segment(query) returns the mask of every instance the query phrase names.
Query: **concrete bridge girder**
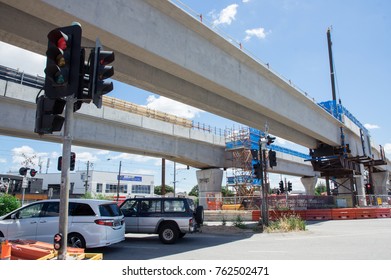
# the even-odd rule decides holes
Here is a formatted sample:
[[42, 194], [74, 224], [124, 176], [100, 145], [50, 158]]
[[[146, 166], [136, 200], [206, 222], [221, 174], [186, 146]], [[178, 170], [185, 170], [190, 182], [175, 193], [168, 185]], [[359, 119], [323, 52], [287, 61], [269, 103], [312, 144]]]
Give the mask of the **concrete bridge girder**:
[[[339, 129], [340, 123], [289, 84], [224, 39], [168, 1], [135, 0], [131, 1], [118, 0], [91, 5], [91, 1], [59, 0], [31, 1], [27, 3], [8, 0], [1, 0], [3, 9], [7, 8], [7, 16], [1, 22], [1, 39], [38, 52], [42, 54], [46, 51], [46, 35], [49, 28], [56, 26], [64, 26], [75, 20], [81, 22], [83, 29], [83, 43], [91, 44], [97, 36], [109, 48], [115, 51], [117, 58], [114, 64], [116, 71], [115, 77], [124, 82], [130, 83], [245, 124], [257, 128], [262, 129], [266, 120], [269, 124], [271, 133], [305, 146], [314, 148], [317, 140], [333, 145], [339, 145]], [[16, 29], [8, 20], [17, 17], [21, 27], [27, 23], [34, 27], [27, 31]], [[251, 113], [243, 117], [241, 107]], [[194, 88], [194, 92], [183, 90], [188, 86]], [[290, 110], [280, 109], [284, 106], [295, 109]], [[203, 89], [197, 92], [197, 86]], [[221, 102], [213, 102], [214, 98]], [[134, 67], [136, 60], [138, 67]]]

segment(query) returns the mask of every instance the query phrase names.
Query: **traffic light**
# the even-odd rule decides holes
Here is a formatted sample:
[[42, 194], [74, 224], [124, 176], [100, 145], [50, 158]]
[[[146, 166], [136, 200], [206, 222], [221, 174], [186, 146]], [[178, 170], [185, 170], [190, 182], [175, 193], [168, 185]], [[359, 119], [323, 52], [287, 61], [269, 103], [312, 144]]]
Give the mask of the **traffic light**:
[[73, 25], [71, 26], [57, 28], [49, 32], [47, 36], [48, 40], [48, 44], [46, 54], [45, 83], [44, 88], [46, 96], [53, 99], [72, 95], [77, 93], [79, 81], [81, 46], [81, 27], [78, 25]]
[[65, 107], [66, 101], [62, 99], [52, 99], [48, 98], [42, 95], [37, 99], [37, 107], [36, 112], [35, 127], [34, 132], [40, 134], [51, 134], [55, 131], [61, 131], [65, 118], [61, 115]]
[[89, 87], [90, 87], [90, 77], [92, 80], [92, 77], [89, 72], [90, 70], [90, 59], [87, 61], [85, 61], [85, 49], [81, 49], [80, 60], [79, 83], [78, 90], [76, 96], [77, 101], [75, 102], [74, 107], [74, 112], [75, 112], [80, 109], [83, 103], [90, 103], [92, 99], [92, 92]]
[[[71, 152], [70, 159], [70, 169], [72, 172], [75, 168], [75, 166], [76, 154], [73, 152]], [[57, 170], [60, 171], [62, 170], [62, 157], [61, 155], [58, 159]]]
[[265, 144], [270, 145], [273, 143], [275, 142], [273, 141], [277, 138], [276, 137], [272, 137], [269, 135], [268, 134], [266, 138], [267, 142], [267, 143]]
[[253, 170], [255, 178], [260, 179], [261, 179], [262, 175], [261, 165], [260, 163], [256, 163], [254, 164], [253, 165]]
[[282, 180], [279, 182], [279, 189], [281, 194], [284, 193], [285, 189], [284, 191], [284, 184]]
[[75, 169], [75, 165], [76, 155], [74, 152], [71, 152], [70, 168], [71, 172], [72, 171]]
[[291, 192], [292, 190], [292, 184], [289, 180], [288, 182], [288, 192]]
[[37, 173], [38, 172], [34, 169], [31, 169], [30, 171], [30, 175], [31, 177], [35, 177], [35, 176]]
[[60, 171], [62, 170], [62, 156], [58, 157], [58, 159], [57, 170]]
[[272, 168], [276, 166], [277, 166], [277, 162], [276, 153], [275, 151], [269, 150], [269, 155], [268, 153], [269, 160], [269, 164], [271, 168]]
[[371, 184], [367, 183], [366, 185], [365, 183], [366, 189], [366, 194], [371, 195], [369, 194], [374, 194], [374, 192]]
[[110, 82], [104, 80], [114, 75], [114, 70], [113, 66], [107, 66], [115, 60], [114, 51], [105, 51], [103, 50], [99, 40], [97, 40], [95, 49], [91, 51], [88, 70], [89, 70], [89, 87], [90, 95], [93, 101], [97, 108], [101, 108], [102, 104], [102, 96], [108, 93], [113, 90], [113, 84], [114, 83]]
[[21, 176], [25, 176], [27, 174], [28, 168], [22, 167], [19, 169], [19, 173]]

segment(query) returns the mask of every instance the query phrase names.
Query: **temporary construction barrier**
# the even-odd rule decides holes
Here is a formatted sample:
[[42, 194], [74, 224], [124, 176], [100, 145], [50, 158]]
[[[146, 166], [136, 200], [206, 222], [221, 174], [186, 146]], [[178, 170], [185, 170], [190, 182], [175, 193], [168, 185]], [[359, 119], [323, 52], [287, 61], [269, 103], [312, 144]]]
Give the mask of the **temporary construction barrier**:
[[[13, 240], [9, 241], [10, 249], [10, 260], [52, 260], [57, 259], [58, 253], [56, 250], [54, 250], [53, 244], [38, 241], [30, 240]], [[67, 259], [72, 260], [99, 260], [103, 259], [103, 255], [100, 253], [85, 253], [83, 248], [79, 248], [67, 247]]]
[[6, 240], [4, 241], [2, 241], [0, 245], [0, 260], [10, 260], [11, 256], [11, 244]]
[[[269, 220], [276, 220], [284, 216], [296, 215], [305, 220], [332, 220], [355, 219], [363, 219], [386, 218], [391, 218], [391, 208], [370, 208], [343, 208], [321, 209], [294, 210], [269, 210]], [[252, 213], [252, 221], [259, 221], [261, 217], [261, 214], [259, 210], [253, 210]]]
[[355, 208], [334, 208], [336, 209], [331, 209], [332, 217], [333, 220], [348, 219], [356, 219], [357, 217]]

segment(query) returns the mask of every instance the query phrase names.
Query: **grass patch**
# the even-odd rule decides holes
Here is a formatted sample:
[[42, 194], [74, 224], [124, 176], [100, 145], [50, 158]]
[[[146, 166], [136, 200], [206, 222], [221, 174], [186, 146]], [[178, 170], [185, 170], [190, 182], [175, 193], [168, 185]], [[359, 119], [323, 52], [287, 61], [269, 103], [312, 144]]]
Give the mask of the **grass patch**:
[[280, 232], [299, 231], [304, 231], [306, 226], [305, 221], [300, 218], [299, 216], [295, 215], [287, 215], [281, 217], [277, 220], [270, 223], [269, 222], [269, 226], [264, 230], [267, 232]]

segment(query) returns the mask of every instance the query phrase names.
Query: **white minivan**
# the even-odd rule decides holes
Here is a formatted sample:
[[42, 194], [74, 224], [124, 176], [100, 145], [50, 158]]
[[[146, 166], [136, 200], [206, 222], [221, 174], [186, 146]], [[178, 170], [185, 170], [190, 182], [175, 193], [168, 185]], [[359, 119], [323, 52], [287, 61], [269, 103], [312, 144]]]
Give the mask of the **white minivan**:
[[[68, 232], [68, 246], [80, 248], [89, 248], [106, 246], [123, 241], [125, 238], [125, 232], [124, 217], [116, 202], [106, 200], [84, 199], [69, 199]], [[53, 199], [51, 200], [43, 200], [31, 203], [0, 217], [0, 237], [10, 240], [24, 239], [25, 240], [35, 240], [49, 243], [53, 243], [54, 236], [59, 230], [59, 199]]]

